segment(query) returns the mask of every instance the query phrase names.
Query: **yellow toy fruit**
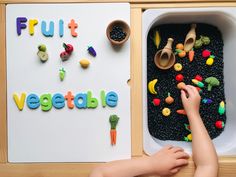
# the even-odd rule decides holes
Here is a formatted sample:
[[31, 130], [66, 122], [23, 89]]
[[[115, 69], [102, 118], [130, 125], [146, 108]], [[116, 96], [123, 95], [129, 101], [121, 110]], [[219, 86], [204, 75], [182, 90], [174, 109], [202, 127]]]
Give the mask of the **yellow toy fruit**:
[[210, 66], [214, 63], [214, 59], [212, 58], [208, 58], [206, 62], [206, 64]]
[[90, 61], [86, 59], [81, 59], [83, 60], [79, 60], [81, 61], [79, 62], [82, 68], [84, 68], [84, 69], [88, 67], [90, 63]]
[[174, 66], [175, 71], [181, 71], [182, 69], [182, 65], [180, 63], [176, 63]]
[[171, 112], [169, 108], [164, 108], [162, 111], [163, 116], [167, 117], [168, 116], [169, 116]]
[[179, 89], [183, 89], [184, 88], [186, 84], [183, 82], [181, 82], [177, 84], [177, 88]]
[[178, 43], [176, 46], [176, 50], [177, 49], [183, 50], [184, 49], [184, 45], [182, 43]]
[[189, 141], [192, 141], [192, 134], [189, 134], [187, 137]]
[[148, 89], [151, 94], [155, 94], [156, 96], [157, 92], [155, 89], [155, 86], [158, 80], [159, 79], [155, 79], [151, 81], [148, 83]]

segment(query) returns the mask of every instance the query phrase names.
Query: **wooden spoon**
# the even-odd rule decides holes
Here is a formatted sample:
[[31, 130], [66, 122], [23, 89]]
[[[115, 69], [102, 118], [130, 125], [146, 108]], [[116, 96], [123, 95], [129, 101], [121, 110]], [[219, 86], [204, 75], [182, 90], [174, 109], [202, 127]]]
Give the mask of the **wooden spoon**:
[[172, 38], [168, 38], [167, 44], [166, 45], [162, 50], [160, 57], [160, 65], [162, 65], [164, 67], [168, 65], [172, 52], [172, 46], [173, 40]]
[[172, 47], [173, 39], [171, 38], [169, 38], [165, 47], [162, 49], [158, 51], [157, 52], [154, 58], [154, 61], [157, 67], [161, 69], [169, 69], [172, 65], [173, 67], [173, 65], [175, 61], [175, 56], [172, 51]]
[[187, 35], [186, 36], [184, 44], [184, 49], [187, 53], [188, 52], [193, 48], [196, 38], [196, 31], [195, 33], [196, 28], [196, 24], [192, 24], [191, 27], [191, 28]]

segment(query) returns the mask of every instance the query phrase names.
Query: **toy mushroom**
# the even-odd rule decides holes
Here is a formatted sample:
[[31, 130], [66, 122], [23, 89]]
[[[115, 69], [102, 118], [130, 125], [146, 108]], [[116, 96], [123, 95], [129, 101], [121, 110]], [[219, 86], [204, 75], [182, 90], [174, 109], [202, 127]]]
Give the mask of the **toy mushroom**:
[[196, 37], [196, 31], [195, 33], [196, 28], [196, 24], [192, 24], [191, 27], [191, 28], [187, 35], [186, 36], [184, 44], [184, 51], [189, 52], [193, 47], [195, 43]]
[[208, 83], [208, 91], [211, 91], [212, 89], [212, 87], [217, 86], [221, 85], [220, 84], [219, 80], [215, 77], [209, 77], [205, 79], [205, 82]]

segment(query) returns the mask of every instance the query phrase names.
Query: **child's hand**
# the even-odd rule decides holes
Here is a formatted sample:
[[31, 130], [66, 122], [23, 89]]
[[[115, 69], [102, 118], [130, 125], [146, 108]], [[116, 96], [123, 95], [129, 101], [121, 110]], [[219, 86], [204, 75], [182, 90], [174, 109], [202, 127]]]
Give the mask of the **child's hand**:
[[197, 115], [199, 114], [199, 110], [200, 102], [201, 98], [197, 90], [194, 86], [188, 85], [187, 84], [184, 88], [184, 90], [181, 90], [181, 97], [184, 108], [184, 109], [189, 117], [189, 115]]
[[178, 172], [182, 166], [187, 165], [189, 156], [187, 153], [185, 153], [183, 149], [179, 147], [167, 146], [165, 147], [152, 156], [150, 158], [150, 163], [152, 170], [150, 170], [161, 176], [165, 176], [172, 175]]

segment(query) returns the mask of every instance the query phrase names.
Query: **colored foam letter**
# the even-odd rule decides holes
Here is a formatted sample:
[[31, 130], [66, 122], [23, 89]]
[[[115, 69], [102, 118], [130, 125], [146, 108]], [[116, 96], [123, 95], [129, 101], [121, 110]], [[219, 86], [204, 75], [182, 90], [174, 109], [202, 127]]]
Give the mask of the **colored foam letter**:
[[68, 25], [68, 26], [71, 30], [71, 34], [74, 38], [75, 37], [77, 36], [77, 32], [75, 32], [75, 30], [78, 26], [77, 23], [75, 23], [74, 19], [71, 19], [71, 21]]
[[15, 93], [13, 94], [13, 98], [15, 102], [15, 103], [20, 111], [22, 111], [24, 107], [25, 97], [26, 99], [26, 93], [22, 93], [20, 99], [19, 98], [17, 94]]
[[50, 21], [49, 25], [49, 29], [47, 31], [46, 28], [46, 22], [44, 21], [42, 21], [41, 28], [41, 30], [44, 36], [48, 37], [52, 37], [54, 34], [54, 22]]
[[118, 97], [118, 95], [114, 92], [113, 91], [109, 92], [106, 96], [106, 104], [111, 107], [115, 107], [117, 105]]
[[105, 91], [103, 89], [100, 94], [102, 105], [104, 107], [106, 107], [106, 97], [105, 99], [106, 95], [105, 97]]
[[23, 24], [27, 22], [27, 18], [25, 17], [17, 17], [16, 22], [17, 30], [17, 34], [20, 35], [21, 35], [21, 29], [25, 29], [27, 27], [26, 24]]
[[34, 35], [34, 26], [38, 24], [38, 20], [36, 19], [32, 19], [34, 20], [30, 19], [29, 22], [29, 33], [30, 35]]
[[49, 111], [52, 107], [51, 94], [44, 94], [40, 96], [40, 100], [41, 108], [43, 111]]
[[62, 37], [63, 37], [64, 33], [64, 22], [61, 18], [59, 21], [59, 36]]
[[72, 91], [68, 91], [67, 94], [66, 96], [65, 94], [65, 99], [67, 100], [67, 104], [68, 108], [73, 109], [74, 107], [73, 102], [72, 104], [72, 99], [73, 101], [74, 97], [71, 92]]
[[91, 91], [88, 91], [87, 94], [87, 107], [90, 108], [96, 108], [98, 104], [98, 102], [96, 98], [92, 98], [92, 94]]
[[77, 94], [74, 99], [74, 103], [77, 108], [87, 108], [87, 94], [85, 94], [79, 93], [81, 94]]
[[36, 109], [40, 106], [40, 102], [39, 97], [35, 94], [31, 94], [27, 96], [27, 106], [31, 109]]
[[63, 95], [59, 93], [55, 93], [57, 94], [54, 94], [52, 98], [52, 102], [53, 106], [57, 109], [60, 109], [64, 107], [65, 105], [65, 100]]

